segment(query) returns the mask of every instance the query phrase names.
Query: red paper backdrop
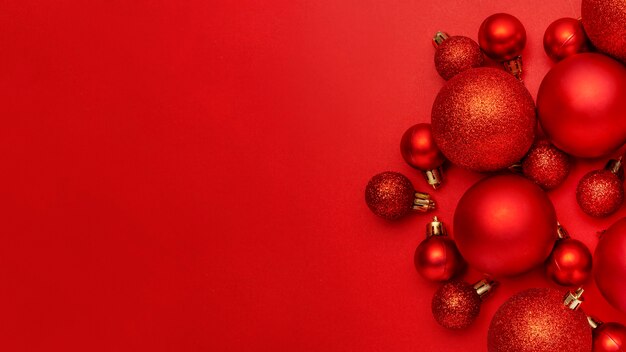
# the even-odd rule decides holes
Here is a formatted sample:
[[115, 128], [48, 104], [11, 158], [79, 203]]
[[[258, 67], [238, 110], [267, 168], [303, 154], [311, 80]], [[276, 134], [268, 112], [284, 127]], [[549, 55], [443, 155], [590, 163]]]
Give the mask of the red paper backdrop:
[[[534, 95], [550, 64], [542, 49], [542, 33], [552, 20], [565, 16], [579, 17], [580, 1], [396, 1], [120, 1], [19, 1], [4, 1], [0, 11], [0, 111], [4, 123], [0, 131], [0, 164], [2, 168], [2, 239], [0, 243], [0, 343], [6, 351], [485, 351], [487, 325], [498, 306], [510, 295], [524, 288], [549, 285], [539, 270], [504, 283], [485, 305], [476, 323], [466, 331], [449, 332], [436, 325], [430, 313], [430, 298], [438, 285], [424, 282], [413, 269], [412, 256], [431, 215], [417, 215], [391, 225], [371, 215], [364, 202], [363, 189], [370, 176], [385, 169], [405, 172], [420, 190], [428, 189], [422, 177], [403, 163], [399, 151], [400, 136], [412, 123], [429, 121], [432, 102], [443, 82], [434, 69], [431, 36], [438, 29], [475, 38], [480, 22], [494, 12], [509, 12], [519, 17], [529, 33], [524, 56], [527, 86]], [[574, 187], [583, 173], [602, 166], [606, 160], [579, 162], [564, 185], [551, 193], [561, 221], [575, 237], [595, 249], [596, 233], [626, 214], [626, 208], [608, 219], [592, 220], [575, 206]], [[457, 200], [481, 176], [450, 167], [444, 188], [432, 193], [440, 208], [434, 213], [450, 224]], [[626, 316], [612, 309], [589, 283], [584, 309], [604, 320], [626, 322]], [[465, 277], [472, 282], [480, 276], [471, 271]]]

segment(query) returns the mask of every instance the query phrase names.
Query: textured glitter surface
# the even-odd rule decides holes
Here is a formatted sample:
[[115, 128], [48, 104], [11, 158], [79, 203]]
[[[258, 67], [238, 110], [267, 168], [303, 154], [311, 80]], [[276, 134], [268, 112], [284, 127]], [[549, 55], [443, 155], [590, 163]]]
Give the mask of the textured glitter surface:
[[536, 288], [523, 291], [509, 298], [496, 312], [490, 324], [488, 335], [488, 352], [495, 352], [586, 352], [590, 352], [592, 347], [592, 331], [582, 310], [573, 311], [564, 305], [562, 301], [567, 291], [548, 288]]
[[476, 318], [480, 311], [481, 300], [479, 296], [471, 285], [461, 280], [453, 280], [444, 284], [435, 292], [432, 302], [432, 312], [435, 319], [441, 326], [451, 329], [461, 329], [470, 325]]
[[483, 62], [483, 55], [478, 44], [473, 40], [464, 36], [452, 36], [437, 47], [435, 54], [435, 66], [440, 76], [446, 80], [450, 79], [454, 76], [461, 72], [471, 68], [480, 67]]
[[603, 323], [593, 331], [593, 352], [623, 352], [626, 347], [626, 327], [618, 323], [614, 323]]
[[527, 89], [511, 75], [501, 70], [490, 68], [474, 68], [465, 71], [452, 78], [440, 91], [433, 105], [432, 114], [432, 128], [435, 141], [445, 156], [453, 163], [473, 171], [483, 172], [503, 169], [521, 160], [533, 143], [536, 119], [533, 99]]
[[405, 176], [396, 172], [384, 172], [374, 176], [369, 182], [366, 187], [365, 194], [365, 199], [368, 206], [375, 214], [388, 220], [395, 220], [407, 214], [412, 208], [415, 192], [410, 180]]
[[552, 189], [560, 185], [566, 178], [569, 173], [571, 165], [571, 161], [569, 156], [555, 147], [546, 140], [542, 140], [535, 143], [531, 148], [529, 152], [523, 161], [522, 166], [524, 176], [525, 176], [546, 190]]
[[615, 57], [626, 63], [626, 0], [583, 0], [581, 12], [583, 25], [586, 33], [591, 41], [595, 46], [599, 50]]
[[624, 199], [624, 190], [622, 182], [615, 174], [607, 170], [596, 170], [586, 174], [580, 181], [577, 187], [576, 194], [577, 201], [581, 209], [587, 214], [594, 217], [602, 217], [610, 215], [620, 208]]

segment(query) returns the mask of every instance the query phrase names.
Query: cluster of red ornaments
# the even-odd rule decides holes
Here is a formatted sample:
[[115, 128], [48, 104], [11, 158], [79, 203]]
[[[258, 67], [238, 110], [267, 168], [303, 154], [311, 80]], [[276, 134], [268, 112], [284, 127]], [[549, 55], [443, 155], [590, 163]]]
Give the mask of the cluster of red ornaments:
[[[552, 23], [545, 32], [544, 47], [547, 54], [556, 64], [543, 80], [538, 93], [537, 106], [522, 82], [523, 68], [521, 55], [526, 43], [526, 32], [521, 22], [512, 15], [500, 13], [487, 17], [479, 28], [478, 43], [467, 37], [438, 32], [434, 38], [436, 70], [446, 82], [433, 102], [431, 124], [423, 123], [410, 127], [401, 138], [401, 155], [410, 166], [421, 171], [435, 191], [443, 182], [442, 166], [447, 160], [460, 167], [477, 172], [509, 171], [484, 178], [468, 189], [458, 202], [454, 217], [454, 240], [448, 236], [445, 226], [437, 217], [427, 224], [426, 238], [416, 249], [414, 263], [419, 274], [427, 280], [444, 282], [432, 299], [433, 316], [440, 325], [452, 329], [466, 328], [479, 316], [481, 302], [498, 285], [493, 279], [519, 275], [543, 264], [548, 277], [558, 284], [574, 288], [585, 284], [593, 273], [598, 287], [609, 303], [626, 314], [626, 258], [622, 255], [626, 244], [626, 218], [617, 222], [603, 234], [593, 257], [583, 243], [571, 237], [558, 222], [554, 206], [545, 192], [561, 185], [568, 176], [573, 157], [602, 158], [615, 153], [626, 141], [626, 67], [626, 4], [621, 0], [582, 0], [583, 19], [563, 18]], [[527, 351], [618, 351], [626, 347], [626, 327], [616, 323], [602, 323], [585, 315], [581, 309], [583, 289], [572, 291], [530, 289], [513, 296], [500, 307], [490, 325], [487, 344], [490, 352]], [[386, 172], [373, 176], [366, 188], [366, 203], [374, 213], [388, 220], [399, 219], [414, 210], [425, 212], [435, 209], [435, 203], [429, 194], [415, 191], [409, 179], [400, 173]], [[592, 170], [580, 180], [576, 190], [576, 199], [582, 211], [592, 217], [608, 217], [620, 208], [624, 200], [622, 158], [608, 160], [605, 170]], [[468, 265], [483, 273], [485, 278], [472, 285], [454, 278]], [[503, 69], [483, 67], [484, 55], [502, 64]], [[539, 124], [545, 134], [544, 138], [535, 135]], [[589, 52], [595, 46], [601, 53]]]

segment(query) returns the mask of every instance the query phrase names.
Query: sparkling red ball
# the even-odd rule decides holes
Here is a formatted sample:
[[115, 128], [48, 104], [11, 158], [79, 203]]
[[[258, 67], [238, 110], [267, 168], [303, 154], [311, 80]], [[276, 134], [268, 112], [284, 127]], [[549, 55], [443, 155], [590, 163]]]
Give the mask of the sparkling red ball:
[[587, 214], [594, 217], [604, 217], [612, 214], [620, 208], [624, 200], [624, 192], [623, 181], [609, 170], [596, 170], [588, 173], [580, 180], [576, 190], [576, 199], [581, 209]]
[[417, 270], [422, 277], [431, 281], [444, 281], [449, 279], [456, 275], [464, 268], [465, 264], [453, 240], [446, 236], [431, 236], [420, 243], [415, 252], [414, 259], [414, 263]]
[[510, 60], [520, 55], [526, 44], [526, 32], [522, 23], [514, 16], [504, 13], [497, 13], [486, 18], [480, 26], [478, 36], [480, 46], [486, 55], [497, 61], [505, 61]]
[[435, 54], [435, 66], [440, 76], [446, 80], [450, 79], [454, 76], [461, 72], [471, 68], [480, 67], [483, 62], [483, 55], [480, 48], [476, 42], [470, 38], [463, 36], [452, 36], [447, 39], [437, 47]]
[[460, 280], [452, 280], [442, 285], [435, 293], [433, 297], [431, 306], [433, 315], [438, 324], [449, 329], [460, 329], [468, 327], [476, 318], [479, 315], [481, 300], [472, 285]]
[[607, 323], [603, 323], [593, 331], [593, 352], [623, 352], [626, 347], [626, 327], [618, 323], [611, 322]]
[[572, 55], [588, 51], [589, 49], [588, 39], [583, 29], [582, 24], [579, 20], [572, 18], [561, 18], [551, 23], [546, 30], [543, 40], [544, 49], [547, 55], [555, 62], [559, 61]]
[[571, 310], [562, 303], [566, 292], [550, 288], [536, 288], [523, 291], [509, 298], [496, 312], [491, 322], [488, 333], [488, 352], [527, 352], [550, 351], [585, 352], [591, 351], [592, 345], [592, 332], [585, 315], [582, 310]]
[[365, 199], [368, 206], [373, 213], [388, 220], [395, 220], [401, 218], [411, 211], [415, 195], [415, 191], [412, 184], [408, 178], [400, 173], [388, 171], [376, 175], [368, 182], [365, 192]]
[[445, 158], [438, 147], [435, 143], [432, 134], [431, 125], [427, 123], [420, 123], [409, 128], [402, 136], [400, 147], [403, 159], [411, 166], [420, 170], [425, 171], [435, 169], [441, 166], [444, 162]]
[[545, 140], [540, 140], [533, 145], [522, 163], [522, 169], [524, 176], [536, 183], [545, 190], [549, 190], [558, 187], [568, 176], [571, 166], [571, 161], [569, 156], [555, 147], [549, 142]]
[[591, 253], [585, 244], [575, 239], [568, 238], [558, 240], [546, 263], [546, 272], [548, 277], [559, 285], [575, 287], [579, 287], [587, 281], [591, 275], [593, 259]]
[[447, 82], [436, 97], [432, 110], [432, 130], [435, 141], [446, 158], [455, 164], [470, 170], [479, 172], [494, 171], [508, 167], [522, 159], [533, 143], [535, 132], [536, 120], [534, 102], [530, 94], [523, 84], [505, 71], [492, 68], [474, 68], [462, 72]]
[[626, 2], [623, 0], [583, 0], [581, 10], [583, 27], [591, 41], [597, 49], [618, 59], [626, 64]]
[[626, 301], [625, 297], [626, 287], [626, 218], [622, 218], [611, 226], [604, 232], [599, 241], [594, 253], [594, 279], [599, 290], [607, 301], [615, 308], [626, 314]]

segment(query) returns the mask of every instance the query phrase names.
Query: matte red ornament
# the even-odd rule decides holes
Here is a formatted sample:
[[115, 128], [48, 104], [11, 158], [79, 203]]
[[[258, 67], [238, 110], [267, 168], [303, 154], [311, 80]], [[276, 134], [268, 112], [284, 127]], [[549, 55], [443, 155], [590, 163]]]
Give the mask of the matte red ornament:
[[583, 25], [586, 32], [591, 41], [597, 49], [618, 59], [626, 64], [626, 3], [622, 0], [583, 0], [581, 12]]
[[557, 62], [572, 55], [584, 52], [589, 51], [589, 43], [581, 22], [577, 19], [571, 18], [561, 18], [551, 23], [546, 30], [543, 40], [544, 50], [548, 56], [552, 61]]
[[495, 286], [495, 282], [486, 280], [482, 280], [478, 282], [473, 286], [461, 280], [452, 280], [442, 285], [435, 293], [433, 297], [431, 306], [433, 315], [438, 324], [449, 329], [462, 329], [468, 327], [476, 318], [479, 314], [482, 300]]
[[521, 54], [526, 44], [526, 32], [522, 23], [514, 16], [504, 13], [497, 13], [486, 18], [480, 26], [478, 36], [479, 44], [486, 55], [495, 60], [504, 63], [504, 68], [520, 80], [522, 72]]
[[522, 159], [534, 141], [536, 121], [534, 102], [528, 90], [518, 81], [504, 71], [492, 68], [474, 68], [462, 72], [449, 80], [436, 97], [432, 110], [432, 130], [435, 141], [446, 158], [455, 164], [467, 169], [480, 172], [493, 171], [506, 168]]
[[618, 62], [606, 56], [595, 53], [583, 53], [568, 58], [555, 65], [544, 78], [538, 91], [537, 102], [538, 115], [542, 127], [551, 142], [558, 148], [569, 154], [579, 157], [592, 158], [604, 156], [614, 151], [626, 142], [626, 120], [623, 114], [626, 109], [626, 68]]
[[518, 275], [543, 263], [549, 255], [557, 238], [557, 221], [554, 207], [544, 191], [532, 182], [520, 176], [510, 174], [490, 177], [483, 179], [467, 190], [458, 203], [454, 217], [455, 240], [460, 253], [469, 265], [482, 272], [494, 277]]
[[365, 199], [368, 206], [373, 213], [387, 220], [396, 220], [406, 215], [412, 210], [418, 210], [424, 212], [434, 209], [435, 205], [428, 194], [415, 191], [409, 179], [405, 176], [397, 172], [388, 171], [376, 175], [368, 182], [365, 192]]
[[582, 301], [582, 289], [568, 293], [564, 298], [564, 291], [549, 288], [533, 288], [521, 292], [508, 299], [496, 312], [491, 322], [488, 333], [488, 352], [531, 352], [548, 351], [589, 352], [592, 347], [592, 332], [585, 314], [578, 308]]
[[593, 348], [592, 352], [623, 352], [626, 347], [626, 328], [621, 324], [615, 322], [603, 323], [589, 318], [590, 325], [593, 327]]
[[598, 288], [604, 297], [613, 307], [626, 314], [626, 218], [622, 218], [611, 226], [607, 231], [602, 234], [594, 253], [594, 269], [593, 269], [595, 281]]
[[580, 180], [576, 190], [576, 199], [581, 209], [587, 214], [594, 217], [603, 217], [611, 215], [615, 212], [622, 206], [624, 199], [624, 191], [623, 180], [619, 175], [624, 172], [621, 167], [621, 160], [611, 160], [603, 170], [597, 170], [589, 172]]
[[[442, 32], [438, 32], [435, 37], [434, 43], [438, 43], [436, 47], [435, 56], [435, 67], [440, 76], [446, 80], [450, 79], [454, 76], [461, 72], [471, 68], [480, 67], [483, 62], [483, 54], [478, 44], [470, 38], [463, 36], [453, 36], [449, 37]], [[440, 42], [437, 38], [442, 35], [446, 38]]]
[[414, 259], [414, 263], [417, 270], [422, 277], [431, 281], [444, 281], [450, 279], [461, 271], [465, 266], [464, 261], [457, 249], [454, 241], [447, 236], [447, 232], [443, 223], [439, 221], [437, 217], [434, 217], [433, 221], [427, 224], [426, 229], [427, 238], [419, 244], [415, 252]]
[[440, 168], [445, 161], [445, 158], [435, 143], [432, 134], [431, 125], [426, 123], [421, 123], [411, 127], [403, 134], [400, 145], [401, 153], [405, 161], [411, 166], [422, 171], [428, 183], [435, 189], [439, 187], [443, 179]]
[[561, 185], [568, 175], [571, 167], [571, 161], [569, 156], [554, 146], [548, 140], [540, 140], [534, 144], [522, 162], [522, 171], [525, 177], [531, 180], [546, 190], [553, 189]]
[[570, 238], [565, 229], [559, 225], [558, 233], [559, 237], [550, 256], [546, 262], [546, 272], [548, 277], [557, 284], [565, 286], [580, 286], [588, 280], [591, 274], [592, 268], [592, 257], [591, 253], [585, 244], [575, 239]]

